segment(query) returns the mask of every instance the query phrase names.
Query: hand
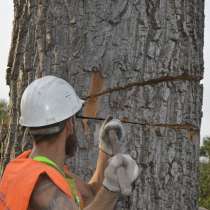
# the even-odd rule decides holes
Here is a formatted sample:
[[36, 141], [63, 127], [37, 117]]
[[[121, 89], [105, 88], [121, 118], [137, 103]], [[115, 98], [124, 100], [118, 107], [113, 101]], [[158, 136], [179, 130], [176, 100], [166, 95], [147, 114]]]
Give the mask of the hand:
[[135, 161], [129, 156], [131, 155], [123, 154], [117, 154], [109, 160], [109, 164], [105, 170], [103, 185], [109, 190], [113, 192], [120, 192], [124, 195], [130, 195], [132, 191], [132, 184], [137, 178], [139, 174], [139, 169]]
[[104, 122], [101, 127], [100, 129], [99, 136], [99, 148], [104, 152], [111, 156], [114, 154], [113, 149], [113, 144], [111, 141], [109, 136], [110, 132], [108, 131], [113, 130], [116, 132], [119, 141], [123, 140], [124, 136], [125, 136], [125, 132], [121, 122], [117, 119], [111, 119], [113, 118], [109, 116]]

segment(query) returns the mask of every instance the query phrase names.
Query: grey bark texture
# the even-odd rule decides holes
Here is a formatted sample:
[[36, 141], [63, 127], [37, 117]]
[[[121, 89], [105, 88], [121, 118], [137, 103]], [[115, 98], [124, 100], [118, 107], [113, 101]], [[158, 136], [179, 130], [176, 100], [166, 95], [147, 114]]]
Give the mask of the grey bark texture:
[[141, 171], [140, 175], [134, 187], [133, 195], [129, 198], [123, 198], [116, 209], [131, 210], [198, 210], [198, 180], [199, 146], [202, 99], [202, 86], [199, 81], [203, 78], [203, 40], [204, 18], [204, 0], [198, 0], [85, 0], [14, 0], [14, 6], [15, 14], [12, 43], [8, 60], [7, 83], [10, 87], [10, 95], [11, 107], [10, 112], [11, 118], [7, 140], [7, 145], [4, 155], [4, 165], [12, 158], [23, 150], [29, 137], [26, 130], [20, 127], [18, 123], [20, 112], [19, 108], [21, 96], [26, 86], [36, 78], [51, 74], [64, 78], [74, 87], [81, 98], [86, 99], [86, 104], [80, 114], [82, 118], [77, 120], [77, 133], [79, 140], [79, 147], [75, 158], [71, 159], [71, 166], [77, 174], [88, 180], [94, 171], [98, 149], [98, 132], [103, 119], [109, 114], [123, 121], [127, 133], [125, 143], [128, 151], [137, 162]]

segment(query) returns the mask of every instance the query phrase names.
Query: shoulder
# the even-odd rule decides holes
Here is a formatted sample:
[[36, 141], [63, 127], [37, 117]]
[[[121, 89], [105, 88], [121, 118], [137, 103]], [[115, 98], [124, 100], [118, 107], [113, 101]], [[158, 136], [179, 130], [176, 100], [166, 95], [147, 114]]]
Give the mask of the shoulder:
[[32, 193], [29, 204], [29, 208], [27, 209], [34, 210], [61, 210], [59, 209], [68, 210], [76, 210], [78, 209], [74, 203], [53, 183], [47, 175], [41, 175]]

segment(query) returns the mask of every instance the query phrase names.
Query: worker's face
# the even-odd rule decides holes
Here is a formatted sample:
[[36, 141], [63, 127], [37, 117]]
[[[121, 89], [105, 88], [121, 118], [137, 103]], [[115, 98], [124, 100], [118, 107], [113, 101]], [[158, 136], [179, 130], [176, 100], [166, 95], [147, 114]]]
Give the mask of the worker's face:
[[66, 151], [66, 155], [70, 157], [74, 156], [75, 151], [76, 153], [77, 145], [77, 138], [75, 128], [75, 120], [76, 119], [72, 118], [68, 120], [70, 121], [66, 123], [69, 123], [68, 127], [69, 126], [68, 130], [69, 128], [69, 135], [67, 137], [66, 141], [66, 145], [65, 149]]

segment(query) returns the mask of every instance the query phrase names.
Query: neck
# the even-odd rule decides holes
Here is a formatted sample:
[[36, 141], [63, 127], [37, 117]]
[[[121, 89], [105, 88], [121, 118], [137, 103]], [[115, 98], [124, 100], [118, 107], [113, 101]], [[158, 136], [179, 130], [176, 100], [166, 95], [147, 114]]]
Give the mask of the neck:
[[65, 155], [65, 141], [61, 139], [58, 138], [54, 143], [52, 139], [52, 141], [53, 143], [46, 142], [42, 142], [38, 144], [34, 144], [33, 147], [32, 154], [31, 152], [30, 158], [33, 158], [37, 156], [44, 156], [48, 158], [54, 162], [56, 163], [59, 168], [63, 169], [64, 165]]

